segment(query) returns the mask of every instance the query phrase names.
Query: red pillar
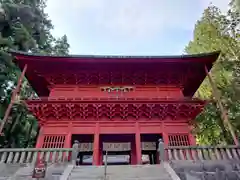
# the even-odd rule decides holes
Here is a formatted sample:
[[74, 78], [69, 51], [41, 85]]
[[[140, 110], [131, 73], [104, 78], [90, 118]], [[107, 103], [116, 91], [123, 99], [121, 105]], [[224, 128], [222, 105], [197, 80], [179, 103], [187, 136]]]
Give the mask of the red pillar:
[[162, 133], [162, 138], [165, 146], [168, 146], [169, 142], [168, 133], [166, 130], [164, 123], [162, 125], [163, 132]]
[[101, 139], [98, 141], [100, 142], [99, 147], [100, 147], [99, 150], [99, 165], [103, 165], [103, 143]]
[[43, 128], [45, 127], [41, 126], [41, 128], [40, 128], [37, 140], [36, 144], [36, 148], [42, 148], [43, 143], [44, 139]]
[[136, 154], [137, 164], [142, 164], [142, 160], [141, 147], [141, 140], [139, 127], [138, 123], [136, 123], [136, 127], [135, 140]]
[[167, 132], [163, 132], [162, 135], [163, 141], [165, 146], [168, 146], [169, 142], [168, 133]]
[[99, 149], [99, 133], [95, 133], [94, 136], [93, 151], [93, 165], [99, 165], [99, 154], [100, 156]]
[[65, 137], [64, 149], [65, 148], [72, 148], [71, 139], [72, 141], [72, 130], [71, 132], [72, 128], [72, 123], [69, 123], [68, 129], [68, 133]]
[[[169, 144], [169, 137], [167, 136], [169, 136], [167, 131], [166, 130], [164, 123], [163, 124], [163, 130], [162, 137], [164, 144], [164, 145], [166, 148]], [[159, 155], [160, 155], [158, 151], [157, 158], [158, 156], [157, 163], [160, 163], [159, 159]], [[165, 151], [165, 157], [168, 158], [168, 153], [169, 152]]]
[[142, 160], [141, 147], [141, 143], [140, 134], [138, 131], [135, 135], [136, 149], [136, 154], [137, 164], [142, 164]]
[[100, 161], [99, 163], [100, 157], [99, 158], [100, 154], [100, 150], [99, 135], [99, 125], [97, 122], [96, 126], [96, 130], [94, 136], [93, 151], [93, 165], [99, 165]]
[[196, 140], [194, 136], [190, 133], [189, 134], [189, 144], [194, 146], [195, 144], [196, 146]]
[[[73, 143], [72, 145], [71, 142], [72, 134], [70, 131], [68, 134], [67, 133], [65, 137], [64, 148], [72, 148]], [[69, 162], [71, 158], [71, 154], [67, 156], [67, 154], [65, 153], [63, 154], [64, 160], [66, 158]]]
[[71, 140], [72, 133], [69, 132], [66, 136], [65, 139], [64, 148], [71, 148], [72, 147]]
[[103, 165], [103, 155], [101, 151], [100, 150], [99, 157], [99, 165]]
[[191, 133], [194, 127], [192, 126], [188, 127], [190, 128], [190, 131], [188, 136], [189, 140], [189, 144], [194, 146], [195, 144], [196, 146], [196, 139], [192, 133]]
[[136, 145], [135, 140], [132, 140], [131, 143], [131, 156], [130, 161], [131, 159], [131, 165], [133, 165], [137, 164], [136, 153]]

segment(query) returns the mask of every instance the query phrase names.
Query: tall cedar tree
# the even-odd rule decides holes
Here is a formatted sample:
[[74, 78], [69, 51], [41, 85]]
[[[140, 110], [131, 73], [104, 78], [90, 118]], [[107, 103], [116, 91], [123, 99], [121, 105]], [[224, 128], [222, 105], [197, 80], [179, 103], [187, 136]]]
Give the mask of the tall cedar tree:
[[[239, 17], [238, 13], [231, 8], [229, 10], [227, 14], [223, 14], [216, 6], [209, 6], [204, 12], [200, 20], [198, 20], [195, 26], [193, 40], [186, 46], [185, 51], [190, 54], [221, 50], [222, 54], [214, 65], [210, 75], [213, 77], [214, 81], [222, 95], [222, 101], [228, 111], [229, 118], [238, 136], [240, 135], [239, 129], [240, 125], [239, 120], [240, 104], [237, 95], [239, 91], [237, 71], [238, 71], [239, 55], [239, 34], [237, 26]], [[195, 128], [195, 134], [196, 132], [200, 144], [232, 144], [233, 142], [227, 128], [224, 126], [219, 109], [213, 100], [196, 119]], [[203, 99], [213, 99], [212, 89], [208, 80], [206, 78], [196, 95], [197, 96]]]
[[[7, 50], [11, 49], [28, 52], [47, 54], [51, 54], [64, 55], [68, 54], [69, 46], [66, 35], [59, 38], [54, 38], [51, 33], [53, 26], [47, 15], [44, 11], [46, 5], [44, 0], [2, 0], [0, 3], [0, 98], [1, 96], [0, 114], [1, 120], [10, 101], [12, 89], [16, 86], [17, 80], [21, 72], [12, 62], [13, 58], [7, 52]], [[7, 123], [4, 132], [5, 136], [0, 136], [0, 146], [17, 147], [24, 147], [33, 146], [38, 127], [36, 119], [27, 111], [26, 107], [21, 104], [21, 100], [14, 104], [8, 121], [13, 123]], [[23, 80], [22, 90], [18, 99], [24, 99], [33, 96], [37, 96], [28, 83], [26, 79]]]

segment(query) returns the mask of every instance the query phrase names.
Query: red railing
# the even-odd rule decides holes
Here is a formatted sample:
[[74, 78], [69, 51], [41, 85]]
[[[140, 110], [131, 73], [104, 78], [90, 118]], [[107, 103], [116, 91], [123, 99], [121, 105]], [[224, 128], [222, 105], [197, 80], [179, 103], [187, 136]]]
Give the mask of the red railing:
[[187, 102], [198, 103], [202, 103], [206, 102], [197, 98], [181, 97], [181, 98], [163, 97], [147, 97], [142, 96], [138, 97], [117, 97], [119, 96], [111, 97], [98, 97], [86, 96], [73, 98], [61, 96], [57, 97], [46, 97], [30, 98], [25, 101], [107, 101], [129, 101], [172, 101], [172, 102], [176, 101]]

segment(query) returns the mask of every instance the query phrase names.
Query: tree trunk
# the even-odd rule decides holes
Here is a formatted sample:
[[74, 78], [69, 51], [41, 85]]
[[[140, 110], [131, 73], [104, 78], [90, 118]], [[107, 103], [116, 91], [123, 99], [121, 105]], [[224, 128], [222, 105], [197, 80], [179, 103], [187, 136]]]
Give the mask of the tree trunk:
[[31, 135], [33, 127], [33, 121], [32, 121], [28, 132], [27, 135], [27, 139], [25, 143], [24, 147], [27, 148], [31, 139]]
[[229, 133], [226, 129], [224, 124], [221, 118], [220, 119], [219, 117], [217, 122], [221, 130], [223, 137], [224, 141], [228, 144], [232, 144], [233, 143], [232, 138], [229, 137], [230, 134]]
[[37, 131], [36, 135], [34, 139], [34, 148], [36, 145], [37, 139], [39, 135], [40, 130], [40, 126], [38, 125]]
[[[208, 71], [207, 66], [205, 66], [205, 71], [208, 78], [213, 91], [213, 94], [216, 100], [216, 102], [220, 110], [221, 114], [221, 118], [223, 122], [223, 123], [227, 128], [228, 126], [228, 130], [229, 130], [232, 137], [233, 141], [235, 144], [235, 145], [239, 145], [238, 138], [237, 138], [231, 123], [229, 120], [227, 113], [227, 111], [224, 106], [221, 100], [221, 95], [217, 88], [217, 87], [213, 80]], [[227, 138], [227, 137], [228, 136], [224, 137]]]

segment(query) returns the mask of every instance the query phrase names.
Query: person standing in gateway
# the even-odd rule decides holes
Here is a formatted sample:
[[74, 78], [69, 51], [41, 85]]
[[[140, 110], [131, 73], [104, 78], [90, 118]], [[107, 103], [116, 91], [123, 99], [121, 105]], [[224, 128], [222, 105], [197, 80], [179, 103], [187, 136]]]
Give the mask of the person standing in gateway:
[[78, 157], [79, 153], [79, 141], [77, 140], [75, 140], [73, 145], [72, 148], [73, 148], [72, 155], [72, 160], [74, 164], [78, 165], [79, 161]]

